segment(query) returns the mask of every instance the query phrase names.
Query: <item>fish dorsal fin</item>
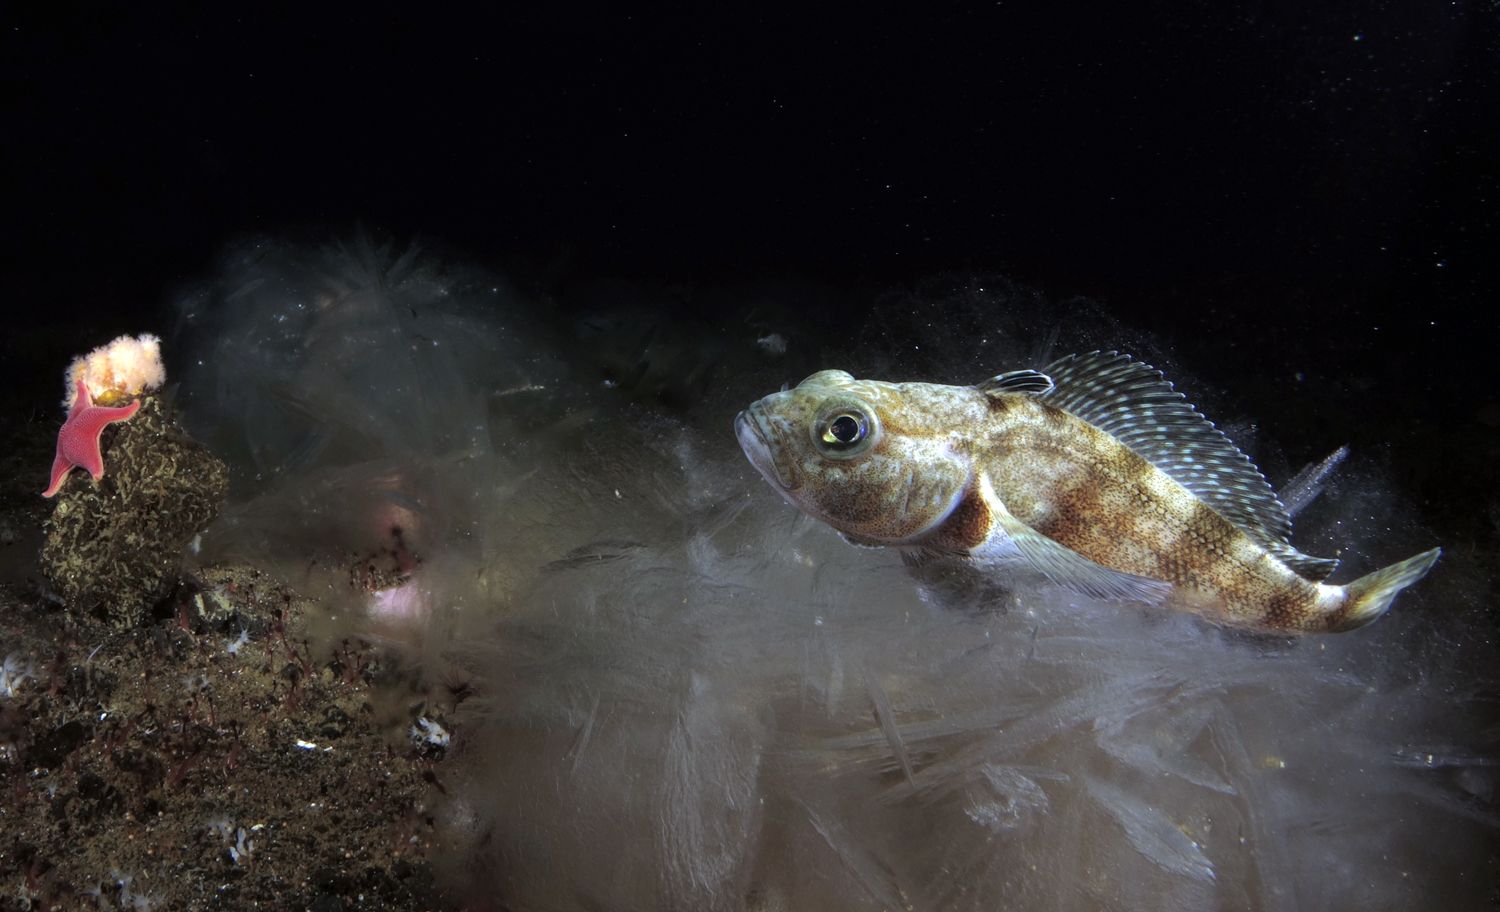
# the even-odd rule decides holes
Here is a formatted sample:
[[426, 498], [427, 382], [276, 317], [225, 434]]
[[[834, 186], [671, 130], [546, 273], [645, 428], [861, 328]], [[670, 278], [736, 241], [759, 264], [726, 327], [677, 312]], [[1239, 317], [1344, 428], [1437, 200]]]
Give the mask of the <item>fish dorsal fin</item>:
[[1340, 562], [1334, 558], [1318, 558], [1301, 553], [1287, 543], [1269, 543], [1268, 552], [1294, 572], [1307, 579], [1317, 582], [1325, 581], [1337, 568]]
[[1036, 395], [1046, 394], [1054, 389], [1053, 379], [1046, 374], [1035, 370], [1026, 369], [1003, 373], [977, 384], [976, 388], [988, 394], [1015, 393], [1026, 393]]
[[1053, 390], [1040, 397], [1049, 404], [1067, 411], [1113, 436], [1193, 493], [1215, 511], [1267, 546], [1284, 545], [1290, 535], [1291, 519], [1269, 484], [1245, 454], [1199, 412], [1154, 368], [1115, 351], [1066, 356], [1042, 369], [1055, 383]]

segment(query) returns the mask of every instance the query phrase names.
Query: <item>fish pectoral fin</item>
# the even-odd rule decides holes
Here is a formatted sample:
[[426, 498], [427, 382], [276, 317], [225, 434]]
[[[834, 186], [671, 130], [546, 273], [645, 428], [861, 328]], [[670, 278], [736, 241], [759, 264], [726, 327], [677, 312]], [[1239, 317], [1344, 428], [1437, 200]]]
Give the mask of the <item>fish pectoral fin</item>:
[[863, 538], [844, 532], [839, 532], [840, 537], [849, 544], [858, 547], [868, 549], [882, 549], [885, 547], [882, 543], [872, 540]]
[[1004, 517], [1000, 523], [1026, 563], [1053, 583], [1071, 591], [1097, 599], [1135, 601], [1155, 605], [1164, 601], [1173, 589], [1172, 584], [1107, 568], [1039, 533], [1012, 517]]

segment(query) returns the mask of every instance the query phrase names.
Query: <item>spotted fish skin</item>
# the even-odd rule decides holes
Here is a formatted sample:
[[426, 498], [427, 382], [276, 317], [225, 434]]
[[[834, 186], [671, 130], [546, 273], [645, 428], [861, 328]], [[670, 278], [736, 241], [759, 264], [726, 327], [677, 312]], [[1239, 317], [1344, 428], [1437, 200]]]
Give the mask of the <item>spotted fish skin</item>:
[[738, 417], [735, 430], [749, 459], [785, 498], [859, 544], [965, 555], [977, 563], [1003, 570], [1021, 562], [1060, 585], [1096, 597], [1141, 601], [1193, 612], [1218, 623], [1278, 633], [1337, 632], [1362, 626], [1386, 611], [1396, 593], [1424, 575], [1438, 556], [1436, 548], [1343, 586], [1322, 583], [1336, 562], [1301, 555], [1288, 542], [1290, 518], [1256, 468], [1153, 369], [1125, 355], [1098, 352], [1059, 360], [1041, 371], [1014, 371], [973, 387], [857, 380], [842, 371], [820, 371], [796, 388], [761, 399]]
[[1174, 586], [1170, 600], [1222, 623], [1275, 630], [1325, 630], [1338, 626], [1339, 590], [1299, 576], [1164, 472], [1111, 437], [1071, 414], [1018, 393], [991, 399], [997, 427], [975, 447], [976, 482], [968, 489], [962, 509], [932, 530], [932, 544], [941, 550], [985, 554], [1010, 537], [999, 521], [1002, 511], [1041, 535], [1103, 567]]

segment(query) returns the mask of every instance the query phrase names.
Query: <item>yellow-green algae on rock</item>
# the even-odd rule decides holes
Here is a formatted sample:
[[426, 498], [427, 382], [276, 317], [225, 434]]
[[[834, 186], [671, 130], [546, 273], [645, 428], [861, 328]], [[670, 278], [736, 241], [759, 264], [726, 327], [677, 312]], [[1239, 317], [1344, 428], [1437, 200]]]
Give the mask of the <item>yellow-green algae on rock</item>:
[[154, 604], [167, 595], [175, 582], [181, 554], [193, 537], [220, 512], [228, 492], [225, 465], [180, 427], [160, 396], [146, 395], [135, 417], [104, 430], [104, 477], [97, 482], [76, 471], [58, 494], [53, 512], [45, 524], [40, 566], [48, 581], [73, 611], [100, 613], [118, 626], [133, 626], [143, 621]]

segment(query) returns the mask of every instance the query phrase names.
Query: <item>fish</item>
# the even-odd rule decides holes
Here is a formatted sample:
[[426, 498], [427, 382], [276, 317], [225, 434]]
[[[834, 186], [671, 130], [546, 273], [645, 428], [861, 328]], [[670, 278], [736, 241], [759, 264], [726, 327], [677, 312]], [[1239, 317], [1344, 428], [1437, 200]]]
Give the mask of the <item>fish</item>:
[[1095, 599], [1144, 603], [1196, 614], [1216, 624], [1275, 634], [1334, 633], [1361, 628], [1386, 613], [1397, 594], [1426, 575], [1442, 552], [1436, 547], [1342, 585], [1326, 583], [1339, 561], [1303, 554], [1291, 545], [1291, 518], [1271, 486], [1247, 456], [1187, 401], [1157, 369], [1124, 353], [1098, 351], [1066, 356], [1040, 369], [1013, 370], [972, 386], [856, 379], [844, 370], [820, 370], [795, 387], [763, 397], [735, 416], [735, 435], [749, 462], [784, 499], [863, 547], [896, 548], [912, 556], [958, 555], [987, 571], [1031, 571], [1055, 585]]

